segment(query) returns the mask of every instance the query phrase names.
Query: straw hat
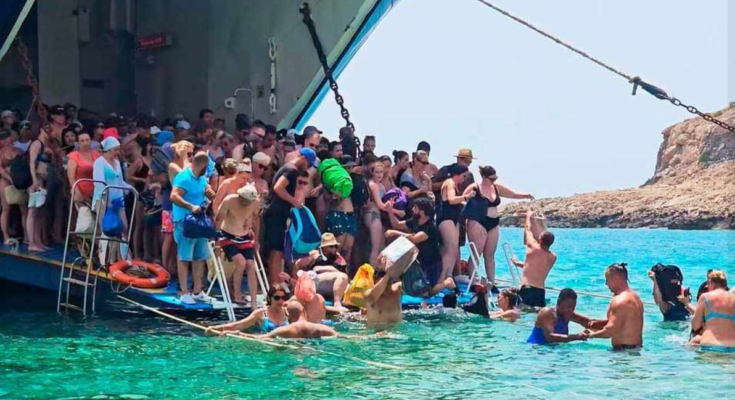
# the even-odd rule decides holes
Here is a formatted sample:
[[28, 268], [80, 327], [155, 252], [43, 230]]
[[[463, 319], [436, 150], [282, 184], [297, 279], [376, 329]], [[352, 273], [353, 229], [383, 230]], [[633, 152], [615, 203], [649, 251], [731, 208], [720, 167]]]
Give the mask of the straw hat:
[[456, 157], [459, 158], [464, 158], [473, 159], [477, 159], [473, 157], [473, 153], [471, 149], [460, 149]]
[[327, 232], [322, 235], [320, 248], [328, 247], [333, 246], [339, 246], [339, 244], [336, 239], [334, 235], [334, 234]]

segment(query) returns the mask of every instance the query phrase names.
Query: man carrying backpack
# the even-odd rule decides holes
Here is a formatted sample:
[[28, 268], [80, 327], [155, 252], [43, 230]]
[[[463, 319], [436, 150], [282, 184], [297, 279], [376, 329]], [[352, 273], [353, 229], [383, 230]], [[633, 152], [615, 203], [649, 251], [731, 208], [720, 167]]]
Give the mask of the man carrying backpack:
[[677, 298], [686, 294], [682, 291], [683, 276], [679, 268], [672, 265], [663, 265], [659, 263], [654, 266], [647, 274], [653, 283], [653, 298], [663, 315], [665, 321], [686, 321], [691, 314], [685, 305]]

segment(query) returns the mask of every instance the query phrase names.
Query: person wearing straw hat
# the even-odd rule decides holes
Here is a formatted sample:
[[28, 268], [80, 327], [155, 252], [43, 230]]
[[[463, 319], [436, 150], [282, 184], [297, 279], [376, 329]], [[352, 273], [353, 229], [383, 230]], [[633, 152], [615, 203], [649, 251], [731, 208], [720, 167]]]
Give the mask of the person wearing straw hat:
[[349, 283], [349, 277], [345, 272], [348, 264], [339, 252], [340, 245], [333, 233], [327, 232], [322, 235], [320, 247], [318, 249], [310, 252], [308, 256], [297, 260], [293, 265], [296, 270], [312, 271], [316, 272], [315, 281], [317, 293], [322, 295], [327, 299], [332, 299], [335, 311], [346, 311], [342, 305], [342, 299]]

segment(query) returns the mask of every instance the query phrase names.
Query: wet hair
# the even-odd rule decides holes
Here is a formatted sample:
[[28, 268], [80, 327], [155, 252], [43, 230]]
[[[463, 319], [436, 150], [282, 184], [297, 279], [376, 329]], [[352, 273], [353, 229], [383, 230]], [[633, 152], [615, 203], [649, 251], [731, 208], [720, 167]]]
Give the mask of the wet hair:
[[413, 205], [417, 207], [419, 211], [423, 211], [425, 215], [431, 219], [434, 216], [435, 206], [434, 202], [430, 198], [426, 197], [420, 197], [414, 200]]
[[480, 173], [483, 178], [489, 178], [497, 174], [496, 170], [491, 166], [481, 166], [479, 169]]
[[518, 293], [520, 289], [516, 288], [507, 288], [503, 290], [502, 290], [500, 294], [507, 298], [511, 307], [516, 307], [520, 305], [521, 303], [520, 297]]
[[555, 238], [554, 234], [549, 231], [546, 231], [542, 232], [539, 238], [539, 242], [542, 247], [546, 249], [549, 249], [553, 244], [555, 240]]
[[464, 173], [468, 172], [468, 168], [465, 166], [460, 165], [455, 163], [450, 166], [449, 167], [447, 172], [448, 172], [449, 177], [451, 177], [466, 174]]
[[269, 304], [270, 306], [272, 297], [278, 292], [284, 292], [287, 298], [291, 294], [289, 289], [287, 285], [283, 284], [277, 284], [272, 286], [271, 286], [267, 293], [267, 295], [266, 299], [268, 306]]
[[431, 147], [429, 143], [425, 141], [420, 141], [417, 147], [417, 151], [423, 150], [424, 151], [429, 152], [431, 151]]
[[400, 160], [406, 157], [408, 157], [408, 153], [404, 151], [400, 150], [395, 150], [397, 151], [393, 151], [392, 154], [394, 159], [394, 163], [398, 163], [399, 161]]
[[200, 120], [203, 119], [205, 114], [209, 113], [214, 114], [213, 110], [209, 109], [201, 109], [199, 113], [199, 118]]
[[577, 301], [577, 295], [576, 293], [573, 289], [569, 288], [565, 288], [560, 291], [557, 301], [557, 303], [560, 303], [564, 301], [573, 300]]
[[616, 274], [622, 276], [626, 281], [628, 280], [628, 276], [627, 263], [614, 263], [606, 268], [606, 273], [608, 272], [612, 274]]
[[708, 282], [711, 282], [718, 286], [723, 288], [727, 288], [728, 284], [726, 275], [724, 271], [720, 270], [713, 270], [707, 273], [707, 278]]

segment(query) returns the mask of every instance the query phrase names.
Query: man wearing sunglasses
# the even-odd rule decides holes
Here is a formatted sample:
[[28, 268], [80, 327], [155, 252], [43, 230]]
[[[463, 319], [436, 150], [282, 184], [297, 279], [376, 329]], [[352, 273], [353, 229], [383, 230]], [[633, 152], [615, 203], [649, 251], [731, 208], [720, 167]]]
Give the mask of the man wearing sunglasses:
[[609, 306], [606, 320], [591, 320], [587, 326], [592, 332], [588, 335], [589, 339], [600, 338], [610, 338], [614, 350], [638, 349], [642, 346], [643, 316], [644, 308], [640, 297], [629, 286], [627, 264], [623, 263], [608, 266], [605, 272], [606, 284], [614, 296]]

